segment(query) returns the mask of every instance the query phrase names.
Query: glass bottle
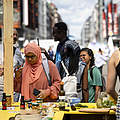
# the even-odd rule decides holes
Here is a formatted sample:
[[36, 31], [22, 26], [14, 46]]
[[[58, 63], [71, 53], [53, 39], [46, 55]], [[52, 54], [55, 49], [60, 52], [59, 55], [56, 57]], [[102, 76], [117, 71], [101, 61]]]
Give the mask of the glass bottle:
[[7, 107], [11, 107], [12, 100], [11, 99], [11, 95], [8, 95], [7, 93], [6, 98], [6, 105]]
[[24, 96], [21, 96], [20, 109], [25, 109], [25, 105]]
[[59, 100], [59, 110], [64, 110], [65, 108], [65, 92], [63, 88], [64, 84], [64, 82], [61, 82], [60, 85]]
[[33, 108], [32, 107], [32, 102], [31, 101], [33, 100], [30, 99], [26, 99], [28, 100], [24, 100], [25, 104], [25, 109]]
[[32, 109], [35, 110], [39, 109], [39, 104], [37, 103], [32, 103]]
[[37, 103], [39, 104], [39, 108], [42, 109], [43, 98], [36, 98]]
[[102, 98], [100, 90], [98, 93], [98, 97], [96, 102], [97, 108], [102, 108]]
[[6, 110], [7, 109], [6, 102], [7, 102], [6, 97], [6, 93], [3, 93], [2, 102], [2, 110]]
[[32, 107], [32, 102], [28, 102], [27, 105], [28, 103], [28, 109], [31, 109]]

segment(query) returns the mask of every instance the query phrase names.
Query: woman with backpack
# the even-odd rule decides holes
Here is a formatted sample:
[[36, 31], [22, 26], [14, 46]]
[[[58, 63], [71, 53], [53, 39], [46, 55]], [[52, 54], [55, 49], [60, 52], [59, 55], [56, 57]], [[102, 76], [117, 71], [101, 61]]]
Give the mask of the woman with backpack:
[[[80, 53], [80, 57], [82, 61], [86, 63], [85, 71], [86, 69], [87, 71], [88, 81], [86, 81], [86, 83], [88, 86], [88, 95], [89, 93], [88, 97], [88, 101], [89, 103], [93, 103], [97, 101], [98, 95], [98, 94], [101, 90], [102, 82], [101, 78], [101, 74], [99, 70], [95, 65], [95, 60], [94, 55], [92, 50], [88, 48], [85, 48], [81, 49]], [[85, 96], [84, 94], [86, 94], [84, 91], [87, 91], [85, 90], [84, 90], [84, 86], [83, 86], [83, 97]], [[82, 84], [83, 82], [85, 85], [84, 81], [85, 82], [83, 78]], [[92, 71], [92, 77], [91, 74], [91, 69]]]

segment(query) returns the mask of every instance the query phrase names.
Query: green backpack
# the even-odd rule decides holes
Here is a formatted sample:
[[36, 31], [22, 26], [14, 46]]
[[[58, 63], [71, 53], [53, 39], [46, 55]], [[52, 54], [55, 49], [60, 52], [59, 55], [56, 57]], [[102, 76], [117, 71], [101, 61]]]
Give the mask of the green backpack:
[[[101, 92], [107, 91], [106, 90], [106, 83], [105, 78], [101, 75], [102, 84], [101, 88]], [[93, 81], [93, 69], [97, 66], [93, 66], [92, 68], [91, 66], [90, 72], [90, 76], [92, 79]]]

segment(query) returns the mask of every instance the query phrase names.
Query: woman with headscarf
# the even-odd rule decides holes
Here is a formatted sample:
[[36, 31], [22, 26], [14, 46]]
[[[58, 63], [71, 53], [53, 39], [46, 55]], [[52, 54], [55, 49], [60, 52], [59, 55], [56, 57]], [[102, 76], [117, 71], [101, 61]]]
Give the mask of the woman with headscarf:
[[[48, 60], [50, 75], [51, 80], [52, 84], [50, 87], [44, 70], [42, 64], [41, 50], [39, 46], [37, 44], [33, 43], [29, 43], [24, 49], [25, 59], [25, 64], [22, 70], [20, 69], [14, 73], [16, 73], [16, 74], [14, 82], [14, 87], [15, 91], [21, 92], [21, 94], [26, 100], [32, 98], [32, 100], [35, 100], [36, 98], [33, 94], [34, 87], [40, 91], [39, 97], [43, 98], [46, 101], [52, 101], [57, 99], [58, 98], [58, 94], [60, 89], [60, 83], [61, 79], [58, 71], [54, 63]], [[20, 74], [20, 71], [22, 71], [22, 74]]]

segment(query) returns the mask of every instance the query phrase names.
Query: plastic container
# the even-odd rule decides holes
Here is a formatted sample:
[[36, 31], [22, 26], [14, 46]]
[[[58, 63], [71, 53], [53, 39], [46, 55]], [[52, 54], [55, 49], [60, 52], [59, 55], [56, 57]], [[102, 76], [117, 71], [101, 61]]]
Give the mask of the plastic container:
[[39, 109], [39, 104], [37, 103], [32, 103], [32, 108], [33, 110], [38, 109]]

